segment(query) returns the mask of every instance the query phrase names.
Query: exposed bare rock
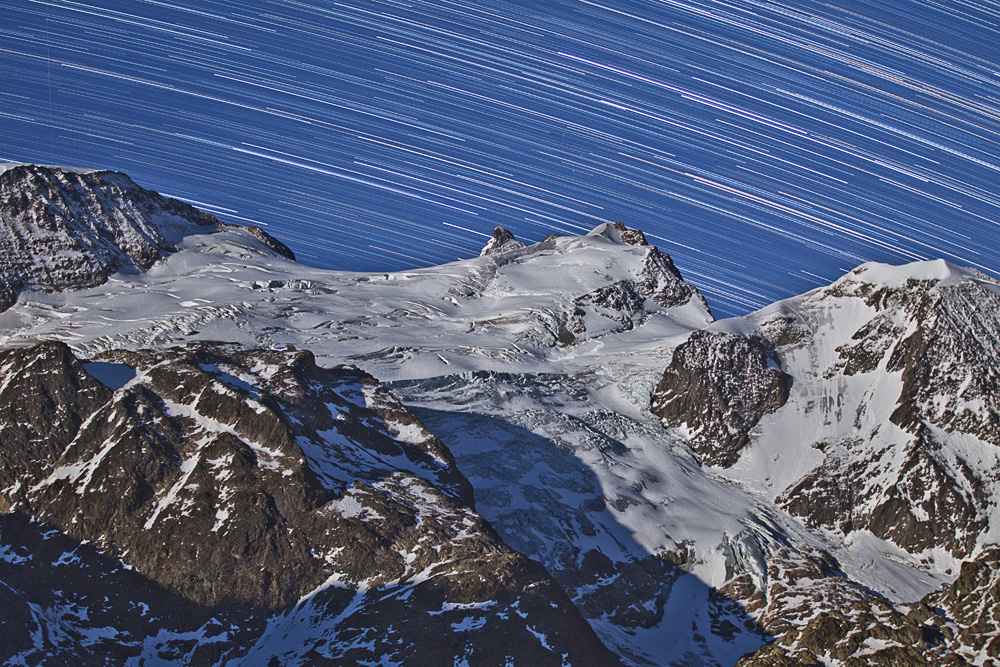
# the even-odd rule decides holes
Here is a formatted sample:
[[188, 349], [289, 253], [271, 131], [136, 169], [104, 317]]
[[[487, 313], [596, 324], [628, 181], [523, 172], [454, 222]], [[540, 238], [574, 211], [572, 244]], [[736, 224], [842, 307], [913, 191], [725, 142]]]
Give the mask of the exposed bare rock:
[[919, 615], [905, 613], [879, 598], [873, 596], [846, 606], [825, 609], [803, 625], [789, 630], [779, 640], [740, 660], [737, 667], [783, 667], [823, 665], [834, 667], [901, 667], [936, 666], [959, 667], [971, 664], [945, 640], [947, 635], [934, 623], [943, 623], [945, 619], [935, 618], [922, 622]]
[[295, 256], [292, 250], [283, 243], [259, 227], [254, 225], [237, 225], [228, 223], [220, 222], [221, 227], [232, 228], [244, 230], [276, 253], [289, 259], [295, 260]]
[[1000, 655], [1000, 637], [997, 632], [1000, 585], [997, 568], [1000, 550], [994, 545], [974, 560], [964, 563], [956, 581], [920, 601], [909, 604], [895, 604], [848, 580], [828, 557], [793, 555], [785, 551], [774, 560], [770, 573], [777, 580], [769, 584], [767, 592], [759, 594], [756, 612], [777, 640], [739, 661], [738, 667], [787, 667], [822, 664], [834, 667], [946, 665], [944, 666], [994, 665]]
[[664, 308], [678, 306], [694, 300], [709, 312], [708, 306], [703, 297], [697, 289], [685, 281], [669, 256], [659, 251], [655, 246], [650, 246], [646, 254], [637, 280], [639, 293], [645, 295], [658, 305]]
[[480, 256], [492, 255], [519, 249], [526, 247], [524, 243], [517, 240], [511, 232], [502, 226], [498, 226], [494, 229], [492, 238], [487, 243], [481, 251]]
[[1000, 369], [996, 362], [1000, 355], [1000, 290], [985, 282], [965, 281], [926, 292], [925, 298], [909, 311], [917, 329], [893, 347], [886, 367], [890, 372], [901, 371], [903, 375], [903, 389], [898, 401], [898, 407], [891, 417], [892, 422], [912, 432], [919, 430], [921, 420], [947, 431], [966, 433], [1000, 447]]
[[34, 522], [21, 512], [0, 514], [0, 596], [4, 609], [0, 617], [0, 660], [7, 664], [125, 665], [131, 659], [139, 664], [153, 656], [172, 665], [215, 665], [230, 646], [251, 641], [263, 630], [264, 620], [218, 610], [211, 610], [167, 592], [136, 571], [101, 553], [94, 545], [82, 543], [49, 526]]
[[611, 226], [620, 232], [620, 238], [622, 242], [631, 245], [644, 246], [649, 245], [643, 232], [638, 229], [633, 229], [626, 227], [624, 223], [620, 221]]
[[574, 300], [574, 315], [567, 327], [577, 335], [586, 331], [584, 320], [589, 310], [616, 323], [620, 332], [630, 330], [635, 326], [634, 319], [644, 317], [648, 314], [644, 310], [645, 296], [639, 292], [637, 283], [632, 280], [622, 280], [584, 295]]
[[[617, 281], [574, 299], [574, 308], [565, 318], [564, 344], [584, 336], [588, 331], [607, 328], [594, 325], [595, 318], [612, 321], [612, 332], [628, 331], [643, 324], [651, 315], [659, 310], [682, 306], [693, 299], [709, 314], [709, 310], [702, 295], [691, 285], [684, 281], [668, 255], [663, 254], [654, 246], [648, 246], [643, 240], [642, 244], [644, 253], [641, 265], [633, 277]], [[626, 230], [641, 235], [641, 230]]]
[[954, 631], [962, 647], [961, 651], [971, 664], [1000, 664], [1000, 582], [1000, 546], [991, 545], [974, 559], [963, 563], [958, 578], [949, 586], [925, 598], [924, 604], [938, 614], [942, 613]]
[[751, 430], [765, 414], [773, 413], [784, 404], [788, 397], [790, 379], [781, 369], [777, 357], [764, 340], [757, 338], [747, 338], [727, 333], [700, 331], [692, 334], [687, 341], [676, 348], [671, 362], [653, 393], [651, 409], [669, 427], [685, 427], [690, 434], [689, 443], [698, 460], [704, 464], [728, 467], [737, 461], [743, 448], [749, 444]]
[[[992, 505], [981, 481], [971, 468], [948, 454], [929, 428], [921, 427], [907, 446], [862, 447], [860, 442], [845, 441], [829, 445], [824, 463], [779, 495], [778, 501], [792, 513], [806, 518], [810, 525], [834, 527], [847, 534], [855, 530], [866, 530], [915, 552], [940, 546], [957, 555], [970, 554], [979, 535], [986, 528]], [[857, 450], [862, 450], [865, 456], [856, 456]], [[893, 472], [885, 475], [887, 467]]]

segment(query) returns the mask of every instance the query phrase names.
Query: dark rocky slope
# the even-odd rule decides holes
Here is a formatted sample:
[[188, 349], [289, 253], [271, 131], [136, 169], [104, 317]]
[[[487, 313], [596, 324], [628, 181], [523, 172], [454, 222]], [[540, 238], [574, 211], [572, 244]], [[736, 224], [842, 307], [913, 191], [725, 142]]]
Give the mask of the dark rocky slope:
[[846, 579], [829, 559], [799, 559], [798, 565], [776, 562], [772, 569], [776, 577], [767, 597], [767, 616], [783, 623], [778, 640], [741, 660], [737, 667], [801, 667], [827, 663], [853, 667], [872, 666], [893, 667], [989, 665], [1000, 664], [1000, 637], [997, 632], [1000, 615], [1000, 547], [990, 547], [974, 560], [964, 563], [956, 581], [918, 602], [905, 605], [895, 605]]
[[[98, 663], [127, 654], [149, 664], [161, 658], [180, 664], [261, 664], [300, 657], [312, 664], [352, 664], [385, 658], [403, 664], [449, 664], [468, 656], [469, 664], [542, 664], [617, 665], [562, 590], [540, 565], [509, 549], [472, 507], [471, 486], [456, 469], [449, 450], [373, 378], [351, 367], [319, 368], [309, 352], [235, 349], [210, 343], [159, 351], [116, 352], [97, 362], [80, 363], [64, 344], [47, 343], [0, 352], [0, 483], [5, 513], [0, 529], [3, 594], [16, 603], [3, 659], [33, 662], [47, 655], [84, 656]], [[72, 580], [57, 593], [45, 572], [56, 572]]]

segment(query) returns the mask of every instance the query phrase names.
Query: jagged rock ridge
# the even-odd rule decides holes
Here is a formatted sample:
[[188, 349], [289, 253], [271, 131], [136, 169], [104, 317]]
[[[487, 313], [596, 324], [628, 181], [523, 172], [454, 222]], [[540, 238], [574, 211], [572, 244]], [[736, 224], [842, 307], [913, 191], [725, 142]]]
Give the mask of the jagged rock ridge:
[[613, 242], [636, 247], [634, 254], [641, 257], [641, 264], [632, 276], [615, 281], [575, 298], [573, 302], [574, 309], [562, 315], [559, 332], [559, 342], [564, 345], [571, 344], [596, 332], [621, 333], [642, 325], [658, 310], [680, 307], [692, 302], [703, 311], [707, 320], [711, 320], [710, 310], [702, 295], [682, 277], [669, 256], [648, 244], [643, 233], [639, 230], [628, 228], [621, 222], [610, 225], [601, 225], [587, 236], [607, 238]]

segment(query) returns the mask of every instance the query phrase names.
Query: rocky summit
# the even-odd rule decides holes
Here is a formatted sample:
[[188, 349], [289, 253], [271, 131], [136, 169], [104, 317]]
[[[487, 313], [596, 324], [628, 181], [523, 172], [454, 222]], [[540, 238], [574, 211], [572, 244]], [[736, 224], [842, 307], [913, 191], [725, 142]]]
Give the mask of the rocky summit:
[[485, 245], [480, 254], [482, 256], [502, 253], [526, 247], [525, 244], [517, 240], [511, 232], [503, 227], [499, 226], [494, 229], [493, 234], [489, 242]]
[[207, 214], [139, 187], [122, 174], [19, 165], [0, 172], [0, 574], [0, 658], [5, 664], [238, 665], [674, 665], [714, 667], [999, 664], [1000, 444], [1000, 282], [941, 260], [898, 266], [864, 264], [831, 284], [738, 318], [716, 321], [704, 299], [668, 256], [624, 223], [602, 224], [590, 233], [524, 243], [498, 227], [480, 257], [390, 274], [336, 272], [301, 266], [282, 244], [257, 229], [223, 225]]

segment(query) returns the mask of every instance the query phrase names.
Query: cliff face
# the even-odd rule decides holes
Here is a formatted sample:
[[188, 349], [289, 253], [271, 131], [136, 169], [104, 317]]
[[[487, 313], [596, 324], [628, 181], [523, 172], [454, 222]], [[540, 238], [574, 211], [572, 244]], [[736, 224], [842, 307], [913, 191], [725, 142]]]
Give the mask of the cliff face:
[[777, 357], [765, 341], [759, 338], [746, 338], [732, 334], [700, 331], [692, 334], [688, 340], [675, 349], [672, 360], [651, 396], [651, 411], [668, 426], [686, 428], [691, 434], [688, 442], [698, 460], [704, 464], [729, 467], [738, 460], [742, 449], [749, 444], [751, 431], [765, 414], [774, 413], [788, 400], [791, 378], [782, 371]]

